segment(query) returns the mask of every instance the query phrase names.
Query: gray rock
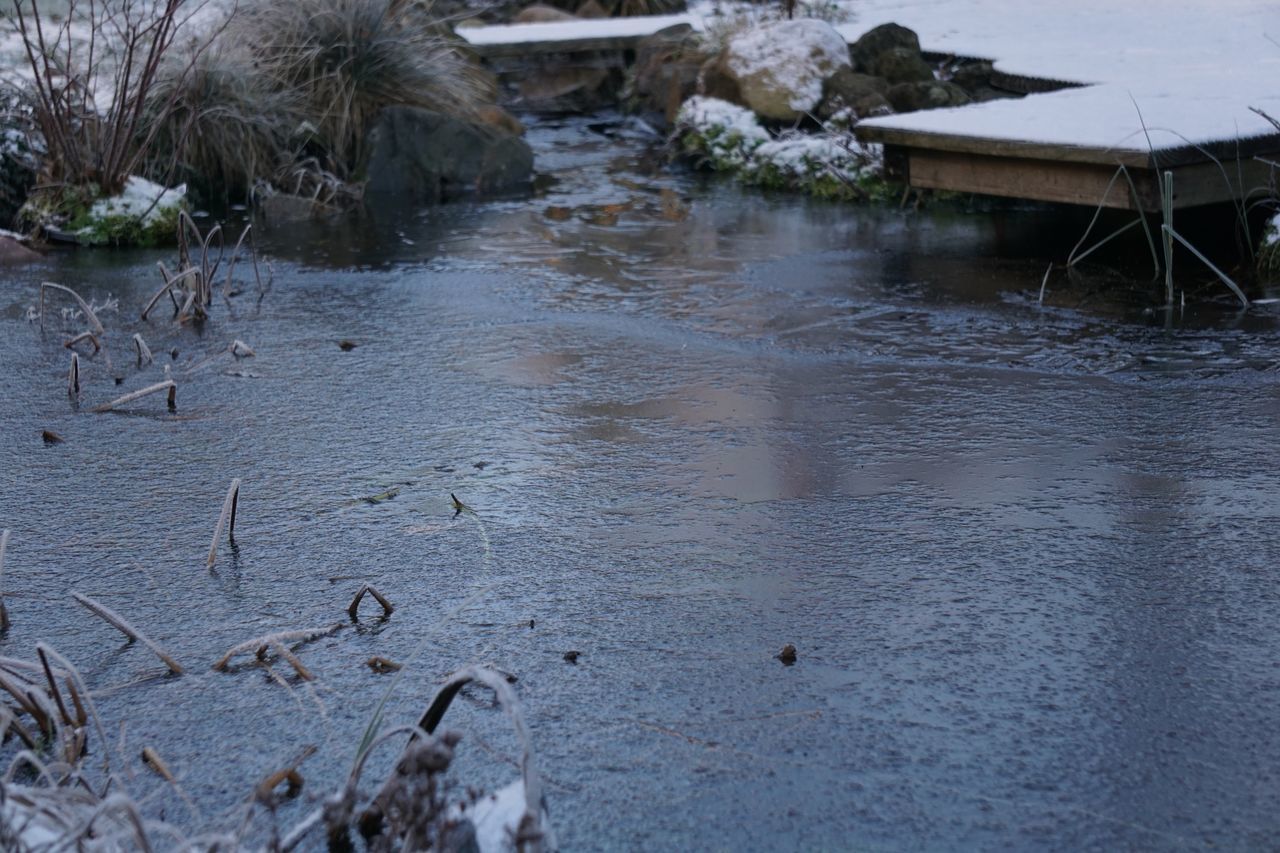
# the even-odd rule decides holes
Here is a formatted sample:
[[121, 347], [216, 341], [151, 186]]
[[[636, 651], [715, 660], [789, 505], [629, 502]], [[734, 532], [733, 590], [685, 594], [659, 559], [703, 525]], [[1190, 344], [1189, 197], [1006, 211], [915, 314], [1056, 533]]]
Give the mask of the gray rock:
[[889, 111], [891, 107], [886, 97], [890, 84], [882, 78], [855, 72], [850, 68], [842, 68], [825, 82], [823, 100], [818, 109], [819, 117], [826, 120], [843, 110], [851, 110], [857, 118]]
[[323, 205], [317, 205], [313, 199], [285, 193], [274, 193], [257, 199], [257, 208], [269, 224], [274, 225], [305, 221], [323, 216], [325, 209]]
[[699, 72], [707, 57], [702, 40], [689, 25], [676, 25], [662, 30], [641, 40], [637, 45], [635, 62], [632, 67], [626, 94], [627, 107], [640, 112], [659, 115], [669, 124], [684, 101], [697, 92]]
[[699, 71], [698, 86], [698, 93], [704, 96], [720, 99], [743, 107], [747, 106], [743, 99], [737, 83], [724, 66], [724, 53], [705, 61]]
[[878, 56], [886, 51], [897, 48], [904, 48], [920, 54], [919, 39], [915, 32], [899, 25], [890, 23], [879, 26], [862, 35], [850, 48], [851, 57], [857, 69], [867, 73], [878, 74], [874, 67], [874, 61]]
[[930, 81], [935, 79], [933, 69], [924, 59], [919, 51], [904, 47], [897, 47], [881, 52], [872, 62], [871, 68], [874, 74], [885, 79], [892, 85], [902, 83]]
[[390, 107], [379, 115], [367, 137], [366, 196], [387, 196], [414, 203], [435, 202], [471, 193], [491, 194], [509, 192], [527, 185], [532, 178], [533, 156], [531, 148], [521, 139], [480, 124], [413, 107]]
[[0, 235], [0, 265], [17, 265], [31, 263], [42, 259], [42, 255], [27, 247], [17, 240], [8, 236]]
[[549, 23], [579, 20], [578, 16], [569, 12], [550, 6], [542, 4], [534, 4], [523, 9], [512, 18], [512, 23], [519, 24], [542, 23]]
[[935, 80], [927, 82], [903, 83], [890, 87], [887, 97], [896, 112], [906, 112], [964, 105], [970, 103], [972, 99], [964, 90], [954, 84]]
[[993, 73], [993, 64], [989, 61], [973, 61], [964, 64], [956, 68], [949, 81], [970, 92], [983, 88], [990, 87]]

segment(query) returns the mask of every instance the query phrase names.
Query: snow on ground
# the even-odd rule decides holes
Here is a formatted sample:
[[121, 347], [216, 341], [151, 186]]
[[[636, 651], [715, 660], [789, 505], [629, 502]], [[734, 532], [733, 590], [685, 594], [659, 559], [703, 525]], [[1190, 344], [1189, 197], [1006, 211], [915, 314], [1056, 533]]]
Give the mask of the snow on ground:
[[[1013, 75], [1104, 85], [1023, 99], [868, 120], [871, 125], [1022, 141], [1147, 151], [1147, 131], [1157, 148], [1275, 133], [1272, 126], [1248, 109], [1254, 106], [1280, 118], [1280, 4], [1272, 0], [1162, 0], [1158, 4], [1117, 0], [840, 0], [850, 19], [836, 28], [850, 41], [877, 25], [894, 21], [918, 32], [924, 50], [993, 60], [998, 70]], [[733, 4], [699, 0], [687, 15], [477, 28], [460, 31], [473, 45], [647, 34], [680, 22], [703, 30], [736, 9]]]
[[90, 208], [90, 216], [94, 221], [118, 216], [140, 218], [144, 226], [159, 221], [185, 205], [186, 184], [170, 189], [137, 176], [129, 176], [122, 192], [117, 196], [100, 199]]

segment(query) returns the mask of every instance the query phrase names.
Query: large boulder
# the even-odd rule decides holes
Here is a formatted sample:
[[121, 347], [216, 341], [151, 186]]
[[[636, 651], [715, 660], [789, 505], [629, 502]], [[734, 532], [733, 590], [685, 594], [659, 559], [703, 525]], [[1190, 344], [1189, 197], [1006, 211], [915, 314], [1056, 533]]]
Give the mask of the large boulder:
[[871, 74], [880, 75], [876, 68], [876, 59], [884, 52], [901, 48], [920, 54], [920, 45], [918, 37], [914, 31], [896, 24], [889, 23], [879, 26], [863, 34], [849, 49], [854, 63], [858, 70]]
[[512, 23], [519, 24], [544, 23], [553, 23], [579, 20], [578, 16], [554, 7], [542, 4], [534, 4], [523, 9], [513, 17]]
[[924, 59], [919, 51], [904, 47], [896, 47], [882, 52], [875, 57], [870, 66], [871, 73], [885, 79], [891, 84], [928, 81], [935, 79], [932, 67]]
[[725, 48], [724, 67], [737, 85], [747, 106], [763, 118], [784, 121], [793, 121], [813, 111], [820, 102], [825, 81], [841, 68], [850, 66], [849, 50], [844, 38], [828, 23], [814, 19], [798, 19], [778, 22], [757, 27], [733, 37]]
[[385, 109], [377, 118], [367, 137], [366, 195], [391, 196], [414, 203], [435, 202], [470, 193], [491, 194], [509, 192], [527, 185], [532, 178], [533, 156], [531, 148], [522, 139], [490, 127], [419, 108], [399, 106]]
[[698, 95], [725, 101], [740, 106], [746, 106], [736, 81], [727, 69], [725, 63], [725, 56], [723, 52], [706, 60], [700, 68], [697, 86]]
[[620, 69], [598, 68], [588, 64], [577, 66], [550, 66], [529, 70], [517, 81], [518, 103], [522, 108], [552, 112], [587, 112], [616, 103], [623, 81], [623, 75]]
[[627, 104], [632, 110], [659, 115], [668, 125], [674, 120], [681, 104], [697, 91], [700, 69], [708, 57], [702, 41], [689, 25], [683, 24], [667, 28], [643, 39], [638, 43], [626, 93]]
[[954, 84], [935, 80], [930, 82], [901, 83], [891, 87], [886, 95], [895, 112], [907, 112], [965, 105], [972, 101], [969, 95], [962, 89]]
[[816, 113], [822, 120], [828, 120], [845, 111], [852, 114], [852, 118], [859, 119], [892, 111], [887, 96], [890, 85], [884, 78], [858, 73], [849, 68], [842, 68], [826, 81], [823, 100]]

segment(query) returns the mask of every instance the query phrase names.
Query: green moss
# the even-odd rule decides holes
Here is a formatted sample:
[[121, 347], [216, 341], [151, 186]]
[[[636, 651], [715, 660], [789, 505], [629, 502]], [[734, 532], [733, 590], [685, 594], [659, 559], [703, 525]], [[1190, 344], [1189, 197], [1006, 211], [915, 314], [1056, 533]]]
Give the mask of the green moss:
[[150, 247], [171, 245], [175, 242], [180, 213], [185, 206], [170, 206], [153, 211], [145, 223], [141, 217], [125, 214], [93, 215], [92, 208], [100, 196], [100, 190], [95, 184], [82, 187], [60, 187], [36, 192], [29, 197], [18, 215], [23, 225], [37, 230], [53, 229], [74, 235], [81, 244], [93, 246], [129, 246]]
[[70, 230], [76, 233], [83, 244], [90, 245], [129, 246], [152, 247], [175, 243], [181, 207], [173, 206], [153, 214], [145, 224], [140, 217], [115, 213], [104, 217], [93, 217], [86, 208], [70, 224]]

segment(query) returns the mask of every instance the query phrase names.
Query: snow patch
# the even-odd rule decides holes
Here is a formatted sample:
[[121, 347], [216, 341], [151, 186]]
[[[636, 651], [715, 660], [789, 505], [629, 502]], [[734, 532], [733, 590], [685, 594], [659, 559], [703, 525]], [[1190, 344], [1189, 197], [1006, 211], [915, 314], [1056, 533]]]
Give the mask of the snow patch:
[[727, 168], [744, 165], [753, 150], [772, 139], [752, 111], [723, 100], [701, 96], [694, 96], [683, 103], [676, 117], [676, 126], [684, 133], [695, 133], [700, 139], [700, 143], [706, 150], [706, 155], [714, 161], [718, 168]]
[[173, 188], [167, 188], [137, 176], [129, 176], [122, 191], [119, 195], [97, 200], [90, 209], [89, 216], [96, 221], [117, 217], [139, 218], [145, 228], [175, 213], [186, 204], [186, 184]]

